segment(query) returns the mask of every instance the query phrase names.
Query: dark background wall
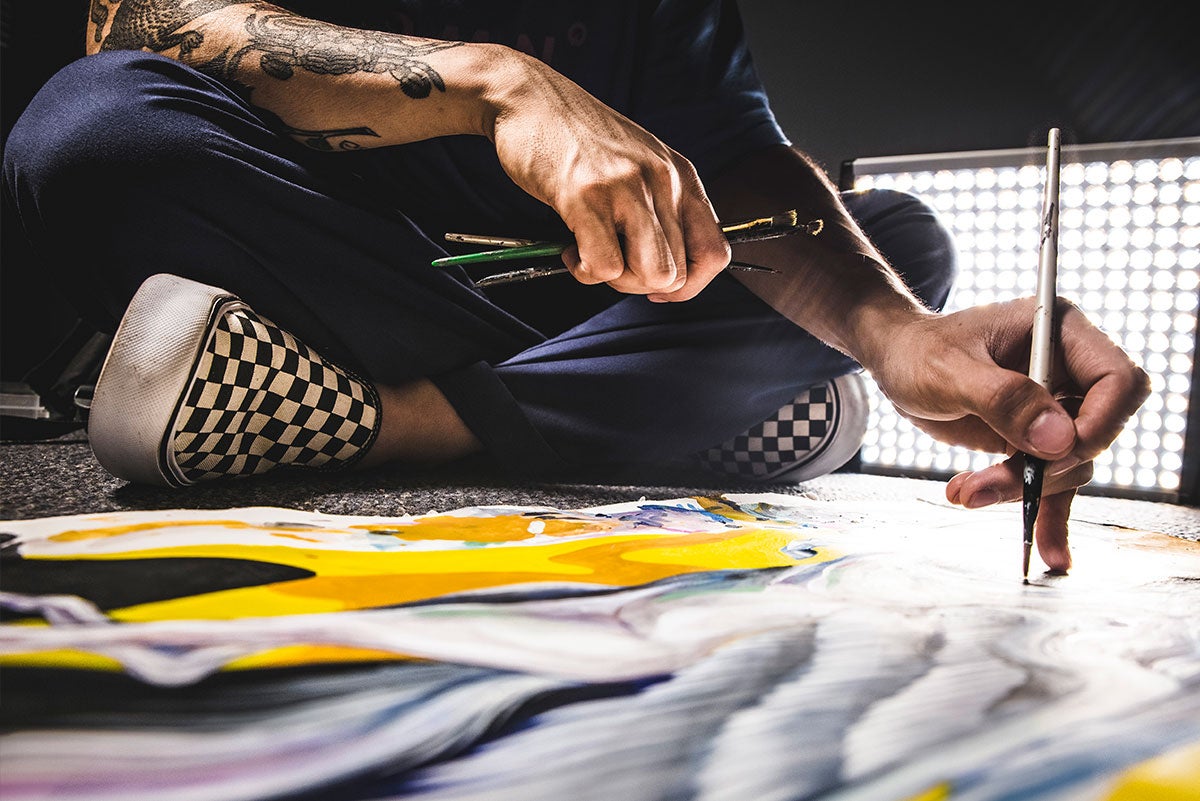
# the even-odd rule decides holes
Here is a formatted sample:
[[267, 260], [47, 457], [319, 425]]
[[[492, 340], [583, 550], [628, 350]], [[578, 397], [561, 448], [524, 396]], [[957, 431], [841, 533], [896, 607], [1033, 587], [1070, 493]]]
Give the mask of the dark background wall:
[[1186, 2], [1095, 0], [1088, 2], [990, 2], [813, 2], [809, 0], [742, 0], [742, 15], [761, 79], [768, 90], [776, 115], [793, 142], [819, 160], [836, 179], [840, 162], [849, 158], [1044, 145], [1047, 129], [1060, 126], [1066, 144], [1115, 142], [1200, 135], [1200, 14]]
[[[1186, 2], [1095, 0], [1091, 2], [839, 2], [804, 0], [741, 0], [742, 13], [761, 78], [770, 93], [777, 117], [793, 141], [816, 158], [836, 180], [840, 162], [854, 157], [1018, 147], [1043, 143], [1048, 127], [1061, 127], [1067, 144], [1200, 136], [1200, 44]], [[87, 0], [0, 0], [0, 122], [5, 136], [32, 93], [59, 67], [81, 52]], [[68, 330], [75, 317], [55, 295], [26, 250], [6, 208], [0, 245], [0, 378], [17, 381]]]
[[[5, 141], [19, 114], [39, 88], [59, 67], [82, 54], [87, 0], [0, 0], [0, 127]], [[0, 222], [0, 381], [18, 381], [64, 337], [76, 321], [74, 313], [49, 284], [29, 252], [5, 194]]]

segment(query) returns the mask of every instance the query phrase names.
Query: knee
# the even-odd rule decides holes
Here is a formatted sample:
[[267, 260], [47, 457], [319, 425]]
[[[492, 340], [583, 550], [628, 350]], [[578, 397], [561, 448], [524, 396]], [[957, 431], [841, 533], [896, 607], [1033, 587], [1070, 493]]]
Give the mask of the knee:
[[871, 240], [897, 271], [916, 295], [932, 308], [939, 309], [945, 304], [958, 274], [957, 249], [952, 233], [933, 208], [918, 197], [904, 192], [888, 189], [875, 189], [849, 193], [843, 196], [848, 208]]
[[179, 94], [184, 81], [197, 74], [165, 57], [134, 51], [115, 51], [84, 57], [62, 68], [40, 89], [13, 126], [5, 145], [4, 162], [5, 179], [15, 194], [40, 198], [57, 187], [76, 192], [90, 179], [118, 174], [198, 145], [199, 125], [162, 124], [179, 107], [161, 101], [172, 93]]

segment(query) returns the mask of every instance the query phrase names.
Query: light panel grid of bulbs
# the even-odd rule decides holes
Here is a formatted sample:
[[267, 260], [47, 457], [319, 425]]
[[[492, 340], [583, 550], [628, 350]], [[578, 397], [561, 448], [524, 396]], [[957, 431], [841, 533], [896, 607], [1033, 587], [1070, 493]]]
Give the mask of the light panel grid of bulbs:
[[[1200, 271], [1200, 138], [1063, 147], [1060, 177], [1059, 294], [1070, 299], [1151, 375], [1152, 393], [1108, 450], [1096, 458], [1094, 477], [1086, 491], [1124, 490], [1143, 496], [1177, 498], [1180, 489], [1194, 368]], [[851, 163], [854, 189], [889, 188], [916, 194], [934, 207], [957, 239], [960, 273], [946, 311], [1035, 294], [1045, 173], [1045, 149], [1028, 149], [857, 160]], [[986, 467], [1001, 457], [938, 443], [899, 415], [868, 375], [872, 409], [867, 435], [860, 453], [863, 472], [944, 475]]]

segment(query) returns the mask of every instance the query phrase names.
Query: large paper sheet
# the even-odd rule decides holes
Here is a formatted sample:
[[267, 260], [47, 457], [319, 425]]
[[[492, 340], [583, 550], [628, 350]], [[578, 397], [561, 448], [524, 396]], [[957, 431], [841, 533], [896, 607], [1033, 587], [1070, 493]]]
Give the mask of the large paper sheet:
[[[23, 695], [0, 743], [0, 795], [7, 799], [241, 799], [285, 797], [324, 788], [348, 798], [512, 799], [1119, 798], [1140, 782], [1165, 793], [1200, 781], [1200, 544], [1148, 531], [1076, 521], [1071, 532], [1076, 566], [1071, 575], [1020, 579], [1020, 526], [1013, 508], [967, 512], [930, 500], [843, 503], [786, 495], [756, 494], [651, 500], [580, 510], [484, 507], [398, 518], [331, 516], [278, 508], [121, 513], [6, 522], [1, 598], [9, 616], [0, 630], [0, 664]], [[94, 698], [96, 687], [120, 687], [106, 702]]]

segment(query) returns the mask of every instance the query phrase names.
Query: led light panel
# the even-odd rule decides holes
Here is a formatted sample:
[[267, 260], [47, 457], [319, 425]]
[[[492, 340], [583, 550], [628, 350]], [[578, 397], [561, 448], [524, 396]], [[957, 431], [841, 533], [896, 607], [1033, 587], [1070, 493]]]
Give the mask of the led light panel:
[[[1200, 138], [1062, 147], [1058, 273], [1059, 294], [1070, 299], [1151, 375], [1152, 393], [1110, 448], [1097, 459], [1090, 492], [1176, 499], [1180, 490], [1194, 370], [1200, 266]], [[1027, 149], [856, 160], [845, 165], [854, 189], [891, 188], [919, 195], [937, 210], [957, 238], [961, 272], [946, 311], [1034, 294], [1036, 287], [1045, 149]], [[1000, 457], [940, 444], [901, 417], [868, 377], [872, 393], [871, 421], [861, 454], [864, 471], [943, 476], [992, 464]]]

